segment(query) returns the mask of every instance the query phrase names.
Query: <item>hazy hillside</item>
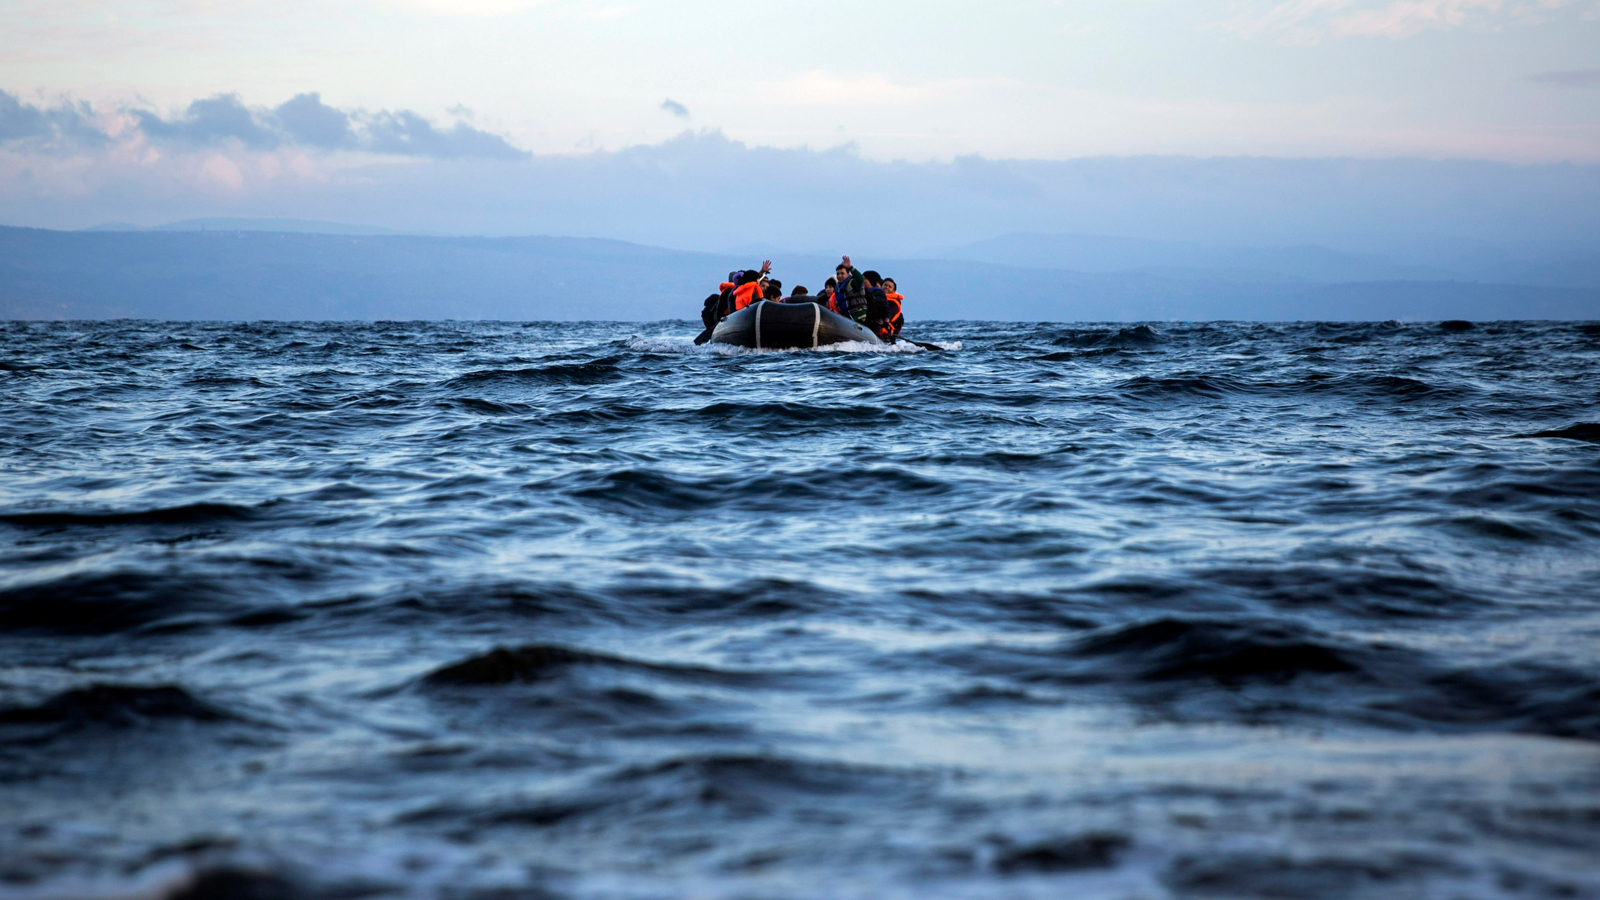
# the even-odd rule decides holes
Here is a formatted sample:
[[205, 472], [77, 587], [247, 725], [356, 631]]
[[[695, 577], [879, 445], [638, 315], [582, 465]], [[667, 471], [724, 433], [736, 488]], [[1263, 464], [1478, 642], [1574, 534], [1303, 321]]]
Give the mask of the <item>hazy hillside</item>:
[[944, 248], [932, 254], [940, 258], [969, 260], [1019, 266], [1093, 272], [1151, 271], [1212, 277], [1223, 275], [1239, 280], [1305, 280], [1323, 282], [1390, 280], [1447, 280], [1458, 274], [1447, 270], [1399, 264], [1382, 255], [1343, 252], [1312, 245], [1281, 248], [1250, 248], [1216, 247], [1192, 242], [1164, 241], [1097, 235], [1066, 235], [1013, 233], [955, 248]]
[[[461, 238], [206, 231], [70, 232], [0, 227], [0, 317], [28, 319], [132, 317], [165, 319], [282, 320], [364, 319], [649, 320], [697, 318], [701, 300], [730, 269], [755, 264], [757, 259], [669, 250], [614, 241], [568, 238]], [[1093, 320], [1558, 318], [1600, 319], [1600, 290], [1393, 279], [1328, 283], [1256, 272], [1079, 272], [947, 259], [859, 259], [860, 263], [896, 277], [907, 297], [907, 319]], [[834, 257], [776, 257], [776, 274], [790, 287], [800, 282], [815, 290], [831, 272]]]

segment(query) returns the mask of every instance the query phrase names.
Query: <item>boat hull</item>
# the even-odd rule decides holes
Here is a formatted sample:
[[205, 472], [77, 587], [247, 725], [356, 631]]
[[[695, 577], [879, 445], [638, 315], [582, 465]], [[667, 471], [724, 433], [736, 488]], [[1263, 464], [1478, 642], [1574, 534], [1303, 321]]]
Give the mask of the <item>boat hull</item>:
[[723, 319], [710, 336], [710, 342], [753, 348], [772, 349], [812, 348], [846, 342], [883, 343], [875, 334], [863, 326], [812, 302], [780, 303], [762, 300]]

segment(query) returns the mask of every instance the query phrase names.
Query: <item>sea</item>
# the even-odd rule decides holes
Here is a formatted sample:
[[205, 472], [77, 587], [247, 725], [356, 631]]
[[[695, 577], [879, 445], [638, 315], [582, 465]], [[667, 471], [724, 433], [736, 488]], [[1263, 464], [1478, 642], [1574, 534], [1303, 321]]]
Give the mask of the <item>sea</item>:
[[913, 900], [1039, 898], [1399, 898], [1600, 898], [1600, 322], [1498, 322], [1049, 324], [913, 321], [914, 344], [779, 352], [692, 345], [696, 323], [337, 322], [0, 322], [0, 898], [207, 900]]

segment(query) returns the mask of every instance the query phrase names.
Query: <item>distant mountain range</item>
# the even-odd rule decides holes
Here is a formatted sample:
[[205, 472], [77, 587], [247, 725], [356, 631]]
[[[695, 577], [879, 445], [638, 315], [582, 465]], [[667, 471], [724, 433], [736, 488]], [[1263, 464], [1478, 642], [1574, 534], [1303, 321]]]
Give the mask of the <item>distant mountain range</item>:
[[[208, 219], [127, 232], [110, 225], [79, 232], [0, 227], [0, 319], [118, 318], [249, 320], [405, 319], [606, 320], [697, 319], [701, 301], [730, 270], [759, 263], [758, 253], [698, 253], [596, 239], [543, 237], [487, 238], [378, 234], [334, 222]], [[1554, 263], [1526, 258], [1486, 260], [1517, 279], [1471, 281], [1445, 269], [1403, 266], [1380, 257], [1312, 247], [1245, 249], [1103, 237], [1018, 234], [926, 254], [930, 258], [856, 260], [897, 279], [907, 298], [907, 319], [993, 319], [1014, 321], [1600, 319], [1600, 284], [1593, 257], [1576, 251]], [[772, 252], [777, 274], [789, 288], [800, 282], [816, 291], [838, 258]]]

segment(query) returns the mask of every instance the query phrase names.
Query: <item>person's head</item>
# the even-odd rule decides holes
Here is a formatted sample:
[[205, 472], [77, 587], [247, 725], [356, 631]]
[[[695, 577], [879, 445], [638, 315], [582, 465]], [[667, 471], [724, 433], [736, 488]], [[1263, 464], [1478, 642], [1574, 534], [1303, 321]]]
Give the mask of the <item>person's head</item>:
[[831, 278], [826, 279], [824, 287], [828, 289], [832, 289], [837, 286], [837, 282], [835, 278], [829, 277]]
[[778, 300], [782, 298], [781, 285], [779, 282], [772, 280], [764, 280], [763, 296], [769, 300]]
[[791, 297], [807, 296], [809, 292], [807, 288], [803, 285], [798, 285], [792, 290]]
[[869, 285], [875, 287], [880, 287], [882, 284], [882, 277], [874, 270], [868, 270], [862, 273], [863, 280]]
[[846, 281], [850, 276], [850, 271], [846, 266], [841, 263], [836, 268], [835, 276], [837, 280], [836, 283]]
[[885, 277], [883, 280], [883, 285], [886, 291], [893, 293], [897, 292], [897, 284], [893, 278]]
[[760, 280], [762, 276], [757, 270], [747, 270], [742, 273], [738, 283], [741, 285], [752, 283]]

